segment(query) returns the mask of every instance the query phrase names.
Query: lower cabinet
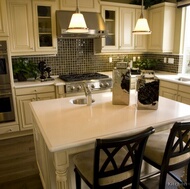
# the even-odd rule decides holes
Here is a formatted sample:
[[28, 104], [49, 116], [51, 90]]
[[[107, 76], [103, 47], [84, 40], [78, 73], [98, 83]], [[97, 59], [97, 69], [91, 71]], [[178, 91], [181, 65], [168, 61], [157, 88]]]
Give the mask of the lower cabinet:
[[20, 130], [25, 130], [32, 129], [32, 116], [29, 104], [30, 102], [35, 101], [51, 99], [54, 99], [55, 97], [55, 91], [54, 86], [44, 86], [42, 87], [29, 87], [25, 88], [15, 89], [16, 96], [17, 108], [19, 119]]
[[160, 96], [162, 96], [166, 98], [168, 98], [172, 100], [178, 101], [183, 103], [188, 104], [190, 105], [190, 86], [176, 83], [173, 82], [163, 81], [161, 79], [160, 84]]

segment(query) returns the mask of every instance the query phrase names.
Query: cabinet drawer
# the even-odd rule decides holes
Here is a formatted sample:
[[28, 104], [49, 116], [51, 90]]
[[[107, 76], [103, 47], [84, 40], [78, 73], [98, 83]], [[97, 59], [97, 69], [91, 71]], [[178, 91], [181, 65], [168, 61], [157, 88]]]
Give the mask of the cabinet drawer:
[[0, 128], [0, 134], [5, 134], [13, 132], [19, 131], [19, 126], [17, 125], [13, 125], [15, 126], [8, 126]]
[[15, 89], [15, 94], [18, 95], [33, 94], [39, 93], [54, 92], [55, 90], [53, 85], [51, 86], [46, 86], [34, 87], [30, 87]]
[[184, 85], [179, 85], [179, 91], [186, 92], [190, 93], [190, 86]]
[[176, 83], [164, 81], [161, 80], [160, 82], [160, 86], [172, 89], [178, 90], [178, 84]]

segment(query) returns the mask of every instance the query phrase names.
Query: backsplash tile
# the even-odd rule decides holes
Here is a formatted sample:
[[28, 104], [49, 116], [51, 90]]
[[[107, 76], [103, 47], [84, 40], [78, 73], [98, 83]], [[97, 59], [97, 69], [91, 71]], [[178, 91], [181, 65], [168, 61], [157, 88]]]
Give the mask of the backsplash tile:
[[[44, 61], [48, 64], [46, 65], [51, 67], [52, 71], [51, 75], [78, 73], [100, 72], [107, 71], [112, 71], [116, 63], [123, 60], [126, 55], [130, 61], [134, 56], [137, 57], [144, 58], [159, 59], [160, 61], [158, 64], [156, 69], [162, 71], [167, 71], [175, 73], [180, 73], [182, 70], [182, 61], [183, 55], [161, 54], [153, 54], [149, 53], [137, 54], [130, 53], [116, 54], [117, 53], [111, 54], [94, 54], [94, 48], [93, 39], [58, 39], [58, 54], [55, 56], [40, 56], [36, 57], [36, 56], [32, 57], [30, 56], [26, 58], [33, 60], [32, 61], [37, 64], [41, 61]], [[164, 61], [164, 57], [170, 58], [174, 58], [174, 64], [163, 63]], [[14, 62], [19, 57], [12, 57], [12, 61], [14, 65]], [[110, 55], [112, 58], [112, 63], [109, 63], [109, 59]]]

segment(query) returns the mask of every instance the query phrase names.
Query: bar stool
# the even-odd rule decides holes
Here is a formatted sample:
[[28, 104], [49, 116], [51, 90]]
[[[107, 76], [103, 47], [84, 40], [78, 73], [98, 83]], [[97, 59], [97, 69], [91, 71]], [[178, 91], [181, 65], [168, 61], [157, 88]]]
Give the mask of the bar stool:
[[[150, 136], [146, 145], [146, 146], [143, 159], [148, 163], [156, 168], [160, 171], [159, 185], [159, 189], [164, 189], [166, 184], [166, 180], [167, 174], [168, 174], [174, 178], [177, 182], [178, 183], [182, 185], [186, 188], [190, 189], [190, 140], [188, 136], [188, 135], [190, 131], [190, 122], [176, 122], [172, 127], [169, 133], [163, 132], [154, 133], [154, 134]], [[185, 183], [171, 171], [175, 170], [187, 166], [187, 183]], [[143, 188], [147, 188], [143, 183], [139, 183]]]
[[139, 188], [139, 181], [141, 169], [143, 154], [148, 137], [155, 131], [154, 128], [151, 127], [147, 129], [138, 133], [129, 136], [109, 139], [97, 139], [95, 145], [95, 149], [83, 152], [78, 154], [74, 156], [73, 160], [75, 167], [76, 188], [79, 189], [81, 188], [81, 179], [92, 189], [117, 189], [132, 183], [132, 189], [136, 189]]

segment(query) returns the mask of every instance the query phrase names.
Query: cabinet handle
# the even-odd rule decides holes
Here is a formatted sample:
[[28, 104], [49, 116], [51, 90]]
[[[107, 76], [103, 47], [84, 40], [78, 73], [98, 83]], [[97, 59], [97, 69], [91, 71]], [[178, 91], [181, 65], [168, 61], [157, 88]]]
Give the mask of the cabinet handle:
[[12, 132], [12, 128], [11, 130], [10, 128], [8, 132]]

